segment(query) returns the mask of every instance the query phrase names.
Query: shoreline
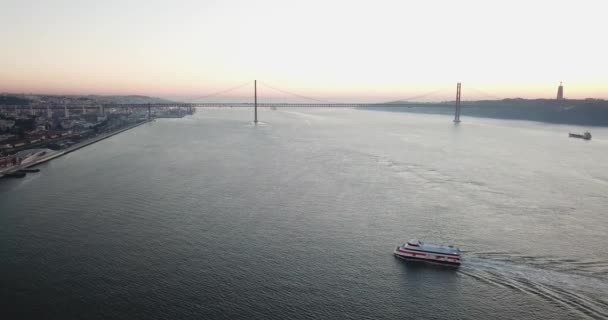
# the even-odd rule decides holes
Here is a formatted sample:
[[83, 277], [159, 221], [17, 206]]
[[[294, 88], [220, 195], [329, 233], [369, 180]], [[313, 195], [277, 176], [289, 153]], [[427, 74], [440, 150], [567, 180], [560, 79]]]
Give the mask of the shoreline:
[[[544, 103], [532, 101], [516, 102], [503, 101], [489, 102], [480, 101], [478, 102], [462, 102], [461, 111], [461, 116], [502, 120], [516, 120], [540, 122], [550, 124], [555, 124], [586, 127], [608, 127], [608, 103], [605, 104], [588, 102], [588, 104], [573, 105], [553, 103]], [[408, 104], [395, 104], [391, 106], [361, 107], [360, 109], [364, 110], [421, 114], [432, 114], [453, 116], [455, 108], [454, 104], [430, 103], [412, 103]]]
[[49, 155], [40, 158], [35, 160], [30, 163], [23, 164], [10, 168], [3, 172], [0, 172], [0, 178], [4, 178], [4, 175], [16, 172], [23, 169], [31, 168], [49, 161], [85, 147], [118, 134], [123, 132], [134, 128], [146, 123], [152, 122], [154, 120], [144, 120], [144, 121], [133, 124], [121, 129], [86, 140], [73, 145], [63, 150], [60, 150]]

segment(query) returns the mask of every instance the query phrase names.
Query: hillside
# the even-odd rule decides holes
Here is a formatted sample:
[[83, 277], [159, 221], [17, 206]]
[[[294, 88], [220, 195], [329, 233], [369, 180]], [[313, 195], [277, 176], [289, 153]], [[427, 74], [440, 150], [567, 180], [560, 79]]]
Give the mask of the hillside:
[[[461, 117], [469, 116], [502, 119], [512, 119], [587, 126], [608, 126], [608, 101], [591, 99], [581, 100], [568, 100], [560, 101], [541, 99], [532, 100], [522, 99], [506, 99], [502, 100], [474, 101], [462, 101], [462, 108]], [[395, 102], [382, 107], [375, 107], [369, 109], [391, 111], [438, 114], [454, 114], [454, 102], [430, 103], [413, 103]]]

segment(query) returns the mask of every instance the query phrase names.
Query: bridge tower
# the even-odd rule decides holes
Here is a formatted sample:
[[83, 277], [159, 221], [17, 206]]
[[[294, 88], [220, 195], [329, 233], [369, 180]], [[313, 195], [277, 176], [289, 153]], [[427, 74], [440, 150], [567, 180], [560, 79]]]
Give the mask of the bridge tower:
[[461, 82], [457, 83], [456, 103], [455, 106], [455, 114], [454, 123], [460, 123], [461, 103]]
[[257, 80], [254, 80], [254, 123], [256, 124], [258, 123], [257, 110]]

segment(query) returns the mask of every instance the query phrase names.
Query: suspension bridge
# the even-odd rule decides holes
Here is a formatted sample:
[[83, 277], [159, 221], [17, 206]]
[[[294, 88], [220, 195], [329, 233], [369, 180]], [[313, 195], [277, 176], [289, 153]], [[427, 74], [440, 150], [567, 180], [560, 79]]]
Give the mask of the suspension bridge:
[[[385, 102], [365, 103], [343, 103], [328, 101], [288, 91], [260, 81], [254, 80], [253, 85], [253, 101], [247, 102], [193, 102], [221, 97], [252, 84], [250, 82], [244, 83], [237, 86], [215, 92], [202, 96], [192, 98], [183, 102], [167, 103], [122, 103], [82, 104], [75, 103], [63, 104], [55, 104], [49, 103], [13, 106], [5, 105], [0, 105], [0, 110], [10, 108], [28, 109], [32, 111], [32, 115], [36, 111], [47, 110], [50, 115], [51, 110], [64, 110], [67, 118], [70, 110], [82, 110], [83, 113], [92, 110], [98, 110], [101, 114], [108, 110], [114, 110], [118, 109], [147, 111], [148, 117], [151, 117], [152, 110], [165, 109], [176, 109], [190, 112], [195, 108], [251, 108], [253, 112], [254, 123], [258, 123], [258, 108], [347, 108], [400, 107], [404, 104], [419, 101], [449, 89], [443, 88], [412, 96], [394, 99]], [[264, 87], [302, 101], [311, 101], [306, 103], [262, 101], [258, 94], [258, 83]], [[461, 108], [461, 83], [457, 83], [454, 104], [454, 123], [460, 122]], [[479, 95], [495, 99], [499, 98], [474, 88], [470, 88]]]

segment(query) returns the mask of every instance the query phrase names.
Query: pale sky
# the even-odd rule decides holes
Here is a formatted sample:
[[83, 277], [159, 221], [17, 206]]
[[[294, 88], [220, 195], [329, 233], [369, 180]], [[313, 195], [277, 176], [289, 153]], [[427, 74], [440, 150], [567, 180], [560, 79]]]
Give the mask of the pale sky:
[[[334, 101], [399, 99], [445, 88], [437, 99], [452, 98], [456, 82], [463, 81], [463, 98], [506, 97], [554, 97], [559, 81], [564, 81], [567, 98], [608, 98], [608, 25], [606, 19], [607, 1], [514, 0], [506, 1], [479, 0], [393, 1], [276, 0], [178, 1], [143, 0], [126, 1], [0, 0], [0, 92], [71, 94], [140, 94], [158, 96], [200, 96], [257, 79], [288, 91]], [[247, 86], [230, 94], [249, 95], [252, 86]], [[268, 96], [281, 93], [268, 91], [260, 92]]]

